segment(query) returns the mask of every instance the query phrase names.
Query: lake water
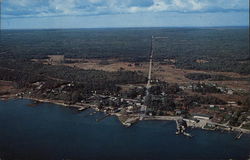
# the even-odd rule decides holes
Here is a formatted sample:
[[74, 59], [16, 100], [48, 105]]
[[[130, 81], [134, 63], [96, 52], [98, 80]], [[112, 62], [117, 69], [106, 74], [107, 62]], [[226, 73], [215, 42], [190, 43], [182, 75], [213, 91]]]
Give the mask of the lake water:
[[100, 122], [96, 122], [96, 119], [101, 117], [104, 113], [97, 113], [91, 116], [92, 109], [80, 113], [75, 110], [48, 103], [40, 104], [32, 108], [26, 105], [32, 102], [29, 100], [10, 100], [8, 101], [0, 101], [0, 159], [23, 159], [27, 160], [34, 159], [51, 159], [55, 160], [68, 159], [87, 159], [85, 160], [98, 159], [102, 160], [109, 159], [119, 160], [126, 159], [132, 160], [143, 159], [147, 160], [200, 159], [248, 159], [250, 152], [250, 135], [243, 135], [240, 140], [235, 140], [233, 133], [224, 133], [194, 129], [189, 131], [195, 137], [191, 138], [175, 135], [175, 131], [176, 127], [174, 122], [164, 121], [143, 121], [136, 124], [129, 128], [123, 127], [116, 117], [109, 117]]

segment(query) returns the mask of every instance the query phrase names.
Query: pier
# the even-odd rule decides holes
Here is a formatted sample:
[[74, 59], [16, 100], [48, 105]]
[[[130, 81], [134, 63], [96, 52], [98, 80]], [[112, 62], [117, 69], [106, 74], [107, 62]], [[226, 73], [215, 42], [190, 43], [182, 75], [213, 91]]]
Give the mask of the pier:
[[183, 134], [183, 135], [188, 137], [192, 137], [192, 135], [186, 132], [185, 131], [187, 126], [186, 122], [182, 119], [175, 120], [176, 122], [176, 126], [177, 132], [176, 130], [176, 135]]
[[80, 107], [79, 106], [78, 111], [83, 111], [89, 108], [89, 106], [82, 106], [84, 107]]
[[108, 117], [109, 116], [111, 115], [109, 114], [106, 115], [98, 119], [96, 119], [96, 122], [99, 122], [104, 119]]
[[235, 138], [236, 140], [241, 138], [241, 137], [243, 134], [243, 132], [241, 132], [237, 134]]

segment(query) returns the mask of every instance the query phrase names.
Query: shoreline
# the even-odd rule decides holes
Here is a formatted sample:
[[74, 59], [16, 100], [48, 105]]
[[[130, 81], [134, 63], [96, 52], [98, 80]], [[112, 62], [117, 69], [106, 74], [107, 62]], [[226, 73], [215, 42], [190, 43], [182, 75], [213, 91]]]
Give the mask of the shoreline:
[[[66, 108], [70, 108], [70, 107], [78, 109], [78, 111], [82, 111], [86, 109], [90, 108], [98, 112], [102, 112], [108, 114], [105, 116], [116, 116], [123, 126], [127, 127], [131, 126], [139, 121], [144, 121], [142, 120], [148, 121], [176, 121], [183, 118], [180, 116], [146, 116], [142, 119], [141, 120], [139, 114], [126, 115], [127, 118], [125, 120], [120, 117], [125, 116], [118, 113], [107, 113], [98, 109], [95, 105], [91, 104], [67, 104], [62, 100], [41, 99], [37, 98], [29, 97], [19, 97], [12, 95], [5, 96], [7, 95], [4, 96], [0, 96], [0, 100], [22, 99], [26, 99], [39, 102], [42, 103], [49, 103], [58, 105], [66, 107]], [[220, 130], [230, 132], [238, 132], [246, 134], [250, 134], [250, 130], [249, 130], [242, 128], [230, 126], [228, 126], [224, 124], [215, 123], [210, 121], [202, 121], [201, 119], [201, 123], [207, 123], [204, 125], [200, 125], [197, 123], [190, 122], [192, 121], [188, 119], [184, 119], [184, 121], [186, 121], [188, 127], [192, 128], [196, 128], [209, 131], [218, 131]], [[206, 124], [212, 124], [216, 126], [214, 129], [205, 128]]]

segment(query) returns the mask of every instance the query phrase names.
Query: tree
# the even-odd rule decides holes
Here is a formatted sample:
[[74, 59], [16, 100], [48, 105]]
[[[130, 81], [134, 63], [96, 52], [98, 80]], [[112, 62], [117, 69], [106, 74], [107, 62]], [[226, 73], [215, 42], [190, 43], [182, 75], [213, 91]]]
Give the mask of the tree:
[[73, 91], [72, 96], [71, 94], [71, 99], [72, 103], [75, 103], [79, 101], [80, 93], [79, 91]]

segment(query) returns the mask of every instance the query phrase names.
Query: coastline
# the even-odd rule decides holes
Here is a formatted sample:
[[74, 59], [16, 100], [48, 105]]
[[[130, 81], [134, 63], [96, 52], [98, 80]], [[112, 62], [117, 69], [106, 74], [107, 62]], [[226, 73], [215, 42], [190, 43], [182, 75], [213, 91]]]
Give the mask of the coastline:
[[[124, 115], [123, 115], [119, 113], [107, 113], [106, 117], [107, 116], [116, 116], [123, 126], [127, 127], [131, 126], [139, 121], [144, 121], [142, 120], [149, 121], [177, 121], [181, 119], [183, 118], [180, 116], [146, 116], [141, 119], [139, 114], [133, 114], [125, 116], [126, 117], [124, 120]], [[250, 134], [250, 130], [244, 129], [245, 128], [235, 127], [229, 126], [225, 124], [221, 124], [209, 121], [204, 121], [202, 120], [201, 119], [199, 123], [194, 123], [192, 120], [186, 119], [183, 120], [187, 123], [187, 127], [194, 128], [198, 128], [203, 130], [216, 131], [223, 130], [221, 131], [234, 132], [238, 132], [246, 134]], [[84, 104], [80, 103], [72, 104], [66, 104], [63, 100], [59, 100], [43, 99], [31, 97], [20, 97], [13, 95], [6, 95], [4, 96], [0, 96], [0, 100], [22, 99], [26, 99], [39, 102], [40, 103], [50, 103], [58, 105], [65, 107], [70, 107], [78, 109], [78, 111], [82, 111], [88, 108], [90, 108], [98, 112], [101, 112], [106, 113], [106, 112], [99, 110], [96, 105], [90, 104]], [[211, 124], [215, 126], [217, 126], [213, 129], [205, 128], [206, 124]]]
[[[38, 103], [25, 99], [15, 99], [7, 101], [1, 101], [1, 112], [2, 126], [10, 126], [8, 127], [3, 127], [3, 132], [0, 132], [2, 140], [1, 146], [8, 147], [10, 143], [15, 144], [12, 151], [5, 150], [4, 152], [11, 154], [17, 151], [21, 154], [29, 156], [24, 158], [30, 160], [30, 154], [47, 147], [46, 154], [43, 150], [35, 155], [39, 156], [56, 154], [52, 159], [70, 158], [75, 157], [82, 159], [92, 159], [93, 154], [101, 150], [108, 156], [118, 152], [118, 156], [128, 155], [132, 156], [124, 159], [133, 159], [135, 152], [143, 156], [142, 151], [145, 153], [151, 153], [153, 148], [153, 153], [152, 157], [144, 157], [151, 159], [168, 159], [170, 154], [177, 159], [181, 158], [177, 155], [185, 155], [185, 157], [196, 158], [200, 159], [209, 157], [212, 159], [223, 159], [236, 158], [245, 159], [249, 156], [249, 151], [248, 147], [250, 143], [249, 139], [250, 135], [245, 134], [238, 140], [235, 139], [236, 133], [216, 131], [208, 131], [197, 128], [188, 128], [186, 131], [192, 134], [193, 138], [182, 135], [175, 135], [176, 125], [174, 121], [153, 120], [143, 121], [139, 121], [133, 126], [128, 128], [123, 126], [115, 116], [111, 116], [99, 122], [95, 119], [100, 119], [106, 115], [99, 112], [95, 113], [92, 109], [77, 113], [76, 109], [67, 108], [49, 103]], [[32, 103], [38, 104], [33, 107], [28, 106], [28, 104]], [[201, 155], [201, 151], [203, 156], [198, 158], [196, 155]], [[116, 156], [110, 159], [120, 159]], [[43, 159], [49, 159], [52, 157], [43, 157]], [[84, 155], [89, 155], [89, 157], [80, 157]], [[99, 160], [103, 159], [103, 155], [101, 155]], [[190, 156], [190, 150], [194, 151]], [[25, 151], [21, 146], [21, 145], [25, 147]], [[94, 146], [104, 146], [97, 148]], [[159, 155], [160, 151], [163, 155]], [[18, 127], [19, 132], [16, 131]], [[160, 157], [155, 157], [157, 155]]]

